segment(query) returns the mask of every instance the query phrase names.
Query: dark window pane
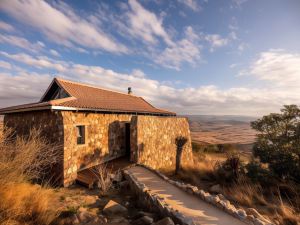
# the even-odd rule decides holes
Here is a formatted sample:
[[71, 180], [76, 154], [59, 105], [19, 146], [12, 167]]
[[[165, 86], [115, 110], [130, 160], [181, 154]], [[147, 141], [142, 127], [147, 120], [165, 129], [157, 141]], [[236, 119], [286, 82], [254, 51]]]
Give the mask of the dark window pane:
[[77, 144], [85, 144], [85, 127], [83, 126], [78, 126], [76, 127], [77, 131], [76, 129], [77, 137]]

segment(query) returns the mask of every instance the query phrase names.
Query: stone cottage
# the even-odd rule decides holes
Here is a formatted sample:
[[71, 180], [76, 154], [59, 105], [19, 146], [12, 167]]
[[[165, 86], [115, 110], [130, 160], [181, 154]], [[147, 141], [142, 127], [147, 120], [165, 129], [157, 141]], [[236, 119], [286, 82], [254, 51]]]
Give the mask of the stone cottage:
[[4, 115], [4, 124], [9, 128], [14, 129], [17, 135], [26, 135], [33, 128], [38, 128], [50, 142], [57, 145], [63, 156], [60, 163], [56, 167], [56, 178], [60, 178], [58, 182], [66, 187], [76, 179], [77, 172], [103, 162], [125, 156], [132, 162], [142, 163], [154, 168], [160, 168], [166, 166], [175, 166], [176, 147], [174, 141], [177, 136], [184, 136], [188, 138], [182, 159], [183, 163], [192, 161], [190, 133], [187, 118], [176, 117], [176, 113], [156, 108], [141, 97], [133, 95], [129, 87], [127, 94], [56, 78], [55, 77], [39, 102], [9, 107], [0, 109], [0, 115]]

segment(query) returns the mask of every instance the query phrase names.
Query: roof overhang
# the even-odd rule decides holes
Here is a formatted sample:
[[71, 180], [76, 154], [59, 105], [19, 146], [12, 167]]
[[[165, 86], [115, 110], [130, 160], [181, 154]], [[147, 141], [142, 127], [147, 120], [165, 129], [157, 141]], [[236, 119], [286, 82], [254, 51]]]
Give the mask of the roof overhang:
[[176, 116], [176, 114], [161, 113], [153, 112], [138, 112], [132, 111], [110, 110], [102, 109], [82, 108], [70, 107], [62, 106], [44, 106], [40, 107], [29, 108], [17, 109], [9, 110], [1, 112], [0, 111], [0, 115], [22, 112], [37, 111], [45, 110], [62, 111], [84, 111], [95, 112], [114, 113], [124, 113], [129, 114], [144, 115], [148, 115], [167, 116]]

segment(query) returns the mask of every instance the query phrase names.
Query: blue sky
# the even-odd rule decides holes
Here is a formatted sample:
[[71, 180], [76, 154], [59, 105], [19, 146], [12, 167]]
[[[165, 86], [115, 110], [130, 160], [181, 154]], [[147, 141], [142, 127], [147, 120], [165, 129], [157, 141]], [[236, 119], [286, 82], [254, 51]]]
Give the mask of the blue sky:
[[204, 114], [259, 115], [278, 111], [283, 104], [300, 104], [300, 0], [229, 0], [225, 1], [201, 0], [176, 0], [172, 1], [154, 0], [102, 1], [61, 1], [1, 0], [0, 8], [0, 107], [37, 101], [54, 76], [126, 92], [128, 86], [132, 87], [134, 94], [143, 96], [157, 106], [173, 110], [180, 114]]

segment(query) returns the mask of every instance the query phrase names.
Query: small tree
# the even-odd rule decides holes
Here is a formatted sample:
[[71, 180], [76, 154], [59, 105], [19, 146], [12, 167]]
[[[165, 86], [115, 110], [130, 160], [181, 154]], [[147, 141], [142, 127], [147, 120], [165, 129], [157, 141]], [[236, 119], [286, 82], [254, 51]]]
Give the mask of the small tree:
[[258, 131], [257, 140], [253, 148], [254, 156], [259, 158], [262, 163], [267, 163], [269, 168], [278, 178], [286, 180], [287, 179], [292, 179], [300, 183], [300, 109], [295, 105], [285, 105], [283, 109], [281, 109], [281, 113], [273, 113], [255, 121], [251, 123], [252, 128]]
[[178, 173], [180, 169], [181, 163], [181, 157], [183, 150], [184, 145], [187, 143], [188, 139], [186, 137], [180, 136], [175, 139], [176, 148], [177, 146], [176, 153], [176, 165], [175, 174], [179, 174]]

